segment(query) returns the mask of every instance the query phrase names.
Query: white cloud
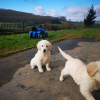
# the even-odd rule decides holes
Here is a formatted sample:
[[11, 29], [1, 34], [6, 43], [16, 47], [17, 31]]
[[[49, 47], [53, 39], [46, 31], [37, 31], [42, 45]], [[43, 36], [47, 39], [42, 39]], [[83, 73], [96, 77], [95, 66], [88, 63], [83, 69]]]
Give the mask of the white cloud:
[[51, 9], [48, 14], [50, 16], [51, 16], [55, 17], [56, 15], [56, 14], [55, 10]]
[[36, 14], [41, 15], [46, 15], [45, 10], [40, 6], [35, 7], [34, 9], [36, 13]]
[[96, 10], [96, 14], [100, 16], [100, 5], [96, 6], [93, 8]]
[[57, 14], [56, 13], [54, 9], [51, 9], [50, 12], [49, 10], [47, 14], [44, 9], [40, 6], [36, 6], [38, 7], [34, 7], [34, 10], [38, 16], [39, 15], [47, 16], [45, 15], [50, 16], [56, 17]]
[[85, 15], [88, 13], [89, 7], [71, 7], [73, 8], [69, 8], [67, 11], [67, 15], [69, 19], [70, 17], [70, 20], [75, 20], [73, 21], [79, 20], [77, 21], [83, 20]]
[[34, 7], [34, 11], [35, 11], [37, 15], [40, 15], [47, 16], [45, 15], [50, 16], [56, 17], [57, 15], [54, 9], [49, 10], [47, 14], [44, 9], [40, 6], [36, 6], [38, 7]]
[[[90, 8], [90, 7], [87, 6], [83, 7], [72, 7], [67, 9], [67, 11], [63, 10], [63, 11], [58, 13], [53, 9], [50, 10], [46, 12], [41, 6], [38, 6], [34, 8], [35, 11], [37, 15], [40, 15], [47, 16], [45, 15], [50, 16], [56, 17], [61, 16], [65, 16], [68, 21], [70, 19], [72, 21], [83, 21], [84, 20], [84, 16], [86, 16], [87, 15]], [[96, 11], [96, 16], [97, 16], [96, 20], [100, 20], [100, 5], [96, 6], [94, 8]]]
[[[83, 21], [84, 20], [84, 16], [86, 16], [87, 15], [90, 8], [91, 7], [85, 6], [87, 7], [72, 7], [68, 9], [67, 10], [67, 11], [65, 15], [68, 21], [70, 18], [70, 20], [75, 21]], [[94, 8], [96, 11], [96, 16], [97, 16], [95, 20], [100, 20], [100, 5], [96, 6]]]
[[95, 6], [94, 8], [96, 11], [96, 17], [97, 15], [96, 20], [99, 20], [100, 22], [100, 5]]

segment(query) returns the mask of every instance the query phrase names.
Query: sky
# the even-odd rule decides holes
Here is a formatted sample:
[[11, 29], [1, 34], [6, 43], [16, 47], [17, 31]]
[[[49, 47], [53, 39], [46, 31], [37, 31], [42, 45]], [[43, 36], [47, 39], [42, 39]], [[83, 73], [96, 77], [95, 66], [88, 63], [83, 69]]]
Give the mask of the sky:
[[68, 21], [70, 20], [71, 21], [83, 21], [84, 19], [84, 15], [85, 17], [88, 13], [88, 12], [92, 5], [93, 3], [94, 8], [96, 11], [96, 16], [97, 16], [95, 20], [98, 21], [100, 21], [100, 0], [0, 0], [0, 9], [10, 9], [12, 10], [24, 12], [31, 13], [36, 14], [34, 15], [50, 16], [56, 17], [65, 16]]

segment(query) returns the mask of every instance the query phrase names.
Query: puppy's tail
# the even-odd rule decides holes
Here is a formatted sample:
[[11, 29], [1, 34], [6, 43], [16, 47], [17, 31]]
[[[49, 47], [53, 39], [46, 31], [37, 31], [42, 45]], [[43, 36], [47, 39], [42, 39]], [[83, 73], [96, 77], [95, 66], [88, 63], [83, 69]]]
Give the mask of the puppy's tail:
[[58, 47], [59, 50], [63, 57], [68, 60], [74, 59], [74, 58], [70, 56], [63, 51], [62, 51], [60, 47]]

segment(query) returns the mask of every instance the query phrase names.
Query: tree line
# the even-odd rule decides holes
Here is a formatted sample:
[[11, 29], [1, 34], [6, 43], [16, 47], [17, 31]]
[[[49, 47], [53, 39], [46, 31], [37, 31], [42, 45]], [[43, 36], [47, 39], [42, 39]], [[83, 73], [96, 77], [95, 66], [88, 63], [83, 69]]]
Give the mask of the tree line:
[[54, 23], [58, 24], [61, 24], [59, 20], [62, 19], [60, 20], [64, 20], [64, 16], [59, 17], [59, 18], [48, 16], [41, 16], [30, 13], [21, 12], [13, 10], [0, 9], [0, 22], [4, 22], [15, 23], [26, 23], [32, 25], [36, 24], [34, 25], [47, 23], [56, 24]]

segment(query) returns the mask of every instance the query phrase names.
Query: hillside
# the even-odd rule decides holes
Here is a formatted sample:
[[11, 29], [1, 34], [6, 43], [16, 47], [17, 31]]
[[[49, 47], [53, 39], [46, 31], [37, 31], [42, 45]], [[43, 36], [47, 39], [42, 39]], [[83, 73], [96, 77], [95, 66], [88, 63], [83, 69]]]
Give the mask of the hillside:
[[48, 16], [43, 16], [35, 15], [31, 13], [28, 13], [16, 11], [12, 10], [0, 9], [0, 22], [4, 22], [17, 23], [24, 23], [35, 24], [48, 23], [53, 19], [55, 18]]

